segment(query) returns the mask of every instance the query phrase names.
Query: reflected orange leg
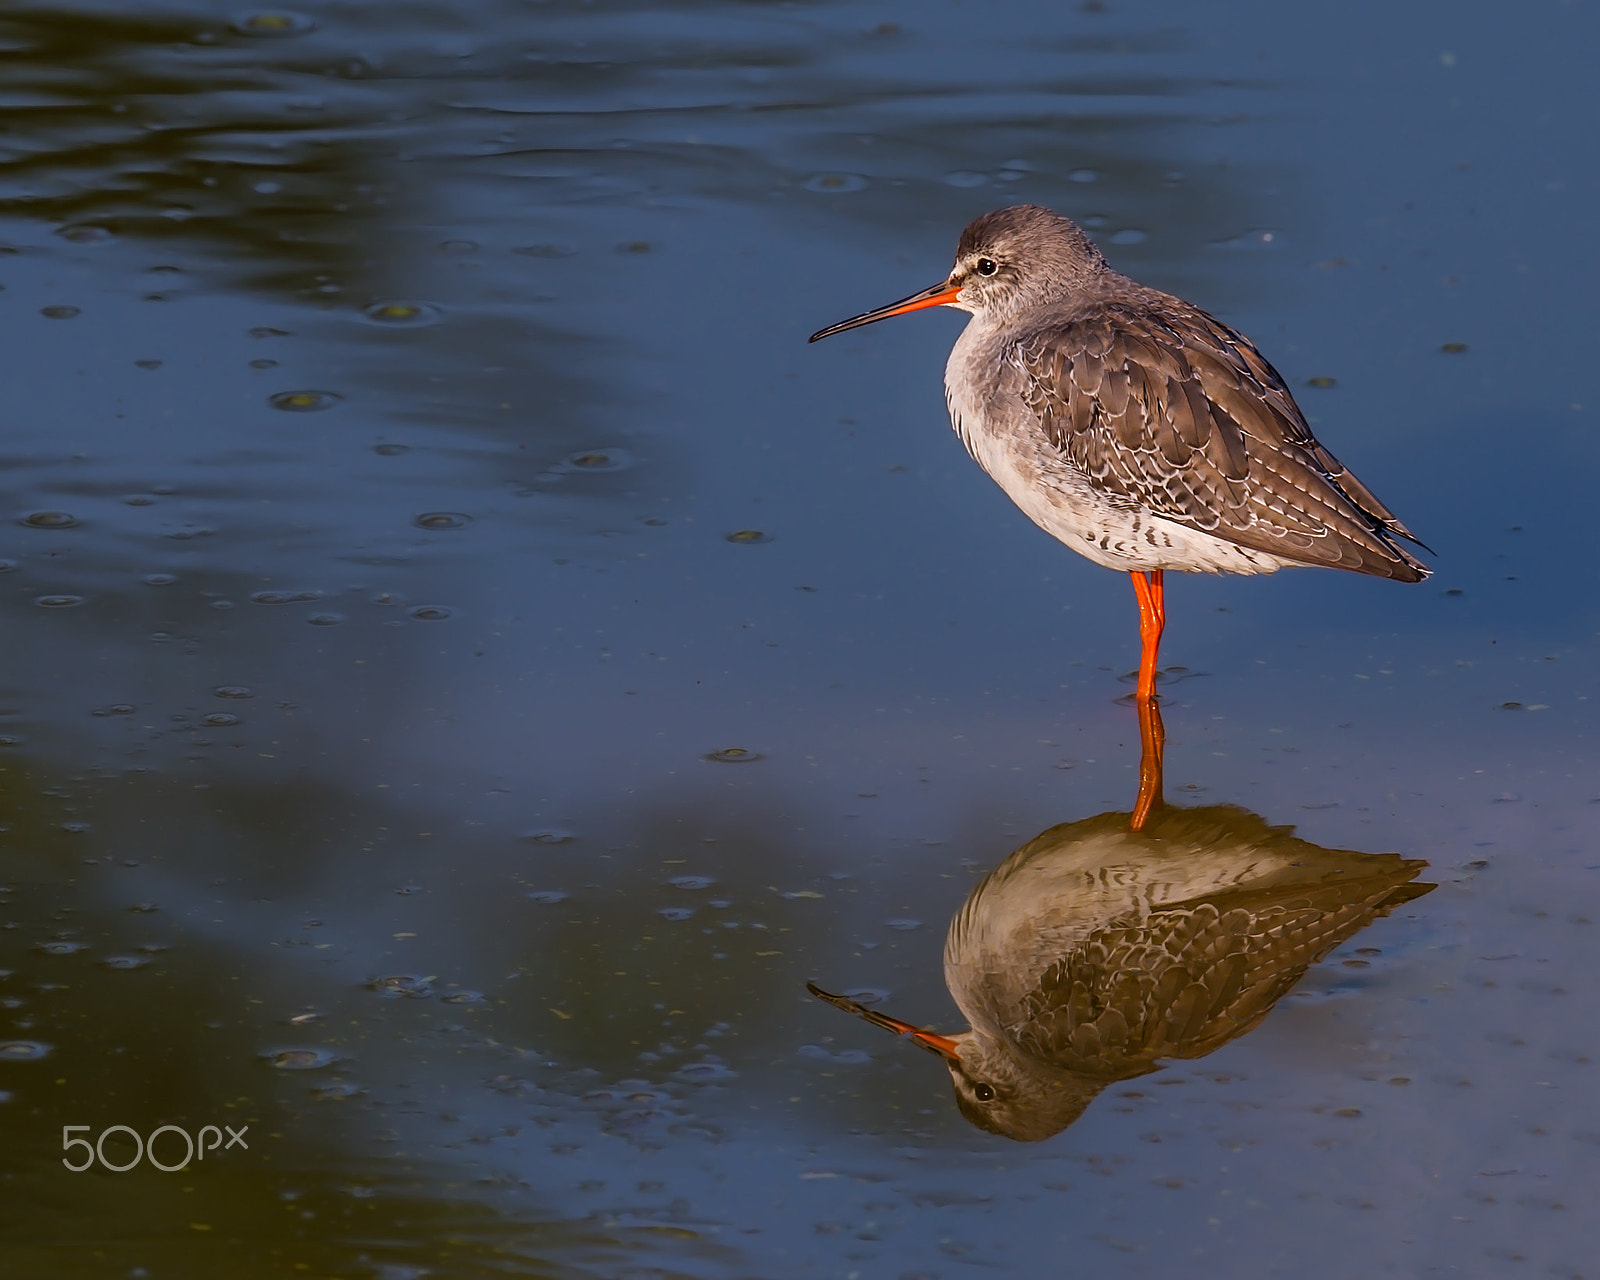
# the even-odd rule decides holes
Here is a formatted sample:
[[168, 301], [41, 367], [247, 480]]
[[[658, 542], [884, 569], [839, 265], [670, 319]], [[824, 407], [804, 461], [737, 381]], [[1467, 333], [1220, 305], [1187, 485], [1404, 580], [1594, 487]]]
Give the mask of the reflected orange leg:
[[1154, 699], [1141, 699], [1137, 703], [1141, 743], [1141, 756], [1139, 776], [1139, 792], [1130, 820], [1130, 829], [1137, 831], [1143, 828], [1152, 811], [1163, 805], [1163, 758], [1165, 735], [1158, 701]]
[[1164, 602], [1164, 571], [1157, 570], [1147, 573], [1135, 571], [1130, 573], [1138, 604], [1140, 619], [1141, 659], [1135, 697], [1142, 702], [1155, 696], [1156, 674], [1159, 646], [1165, 623]]

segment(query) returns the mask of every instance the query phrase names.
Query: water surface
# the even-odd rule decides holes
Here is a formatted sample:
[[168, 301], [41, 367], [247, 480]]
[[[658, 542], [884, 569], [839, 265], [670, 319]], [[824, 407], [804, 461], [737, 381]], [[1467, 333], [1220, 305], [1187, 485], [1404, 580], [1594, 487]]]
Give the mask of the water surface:
[[[754, 3], [432, 3], [399, 6], [30, 5], [0, 18], [8, 144], [0, 178], [0, 314], [4, 314], [0, 942], [0, 1232], [19, 1275], [959, 1276], [975, 1266], [1022, 1274], [1264, 1276], [1589, 1275], [1595, 1253], [1594, 944], [1600, 803], [1592, 736], [1600, 622], [1589, 516], [1594, 468], [1590, 8], [1321, 5]], [[982, 875], [1043, 831], [1132, 805], [1140, 746], [1126, 681], [1138, 649], [1131, 591], [1034, 529], [969, 461], [945, 423], [939, 374], [959, 317], [920, 314], [807, 348], [807, 333], [937, 280], [970, 216], [1020, 199], [1048, 204], [1088, 225], [1119, 269], [1190, 298], [1256, 338], [1334, 451], [1438, 551], [1419, 588], [1329, 573], [1172, 581], [1164, 658], [1169, 800], [1239, 810], [1321, 848], [1426, 859], [1436, 888], [1341, 944], [1248, 1037], [1105, 1091], [1062, 1135], [1023, 1146], [966, 1125], [936, 1062], [808, 997], [808, 978], [955, 1030], [939, 967], [945, 926]], [[62, 1126], [153, 1130], [247, 1125], [249, 1140], [177, 1172], [63, 1169]]]

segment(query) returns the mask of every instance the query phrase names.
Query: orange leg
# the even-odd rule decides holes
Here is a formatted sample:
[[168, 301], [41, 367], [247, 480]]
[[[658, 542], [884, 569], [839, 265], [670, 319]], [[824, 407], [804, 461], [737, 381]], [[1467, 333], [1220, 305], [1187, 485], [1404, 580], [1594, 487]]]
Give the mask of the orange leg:
[[1164, 571], [1156, 570], [1148, 573], [1134, 571], [1130, 573], [1139, 608], [1142, 651], [1136, 694], [1136, 699], [1142, 702], [1155, 696], [1156, 672], [1159, 646], [1165, 622], [1164, 605]]
[[1151, 812], [1163, 805], [1163, 771], [1164, 729], [1157, 699], [1144, 699], [1137, 702], [1141, 742], [1141, 754], [1138, 797], [1130, 818], [1130, 830], [1142, 830]]

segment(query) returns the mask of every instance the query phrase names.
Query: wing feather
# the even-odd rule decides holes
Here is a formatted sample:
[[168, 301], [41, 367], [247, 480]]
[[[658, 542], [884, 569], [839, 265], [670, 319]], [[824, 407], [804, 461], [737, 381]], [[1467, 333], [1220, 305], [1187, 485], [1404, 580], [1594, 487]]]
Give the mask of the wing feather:
[[1395, 541], [1415, 536], [1316, 440], [1283, 381], [1249, 341], [1205, 313], [1164, 295], [1160, 307], [1112, 302], [1063, 322], [1052, 322], [1013, 345], [1013, 358], [1023, 374], [1020, 391], [1049, 442], [1097, 489], [1177, 523], [1287, 560], [1336, 566], [1409, 581], [1424, 578], [1429, 570]]

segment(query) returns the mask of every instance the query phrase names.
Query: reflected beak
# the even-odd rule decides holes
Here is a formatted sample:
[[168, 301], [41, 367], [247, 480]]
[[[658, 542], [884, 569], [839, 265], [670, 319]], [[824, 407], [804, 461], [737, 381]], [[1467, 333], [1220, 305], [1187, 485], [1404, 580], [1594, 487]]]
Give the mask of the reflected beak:
[[[959, 1061], [959, 1041], [931, 1032], [867, 1007], [846, 997], [826, 992], [809, 981], [806, 988], [811, 994], [844, 1011], [855, 1015], [874, 1025], [902, 1036], [909, 1036], [918, 1046], [950, 1060]], [[926, 303], [922, 305], [939, 305], [932, 303]]]
[[958, 301], [961, 291], [960, 286], [952, 285], [946, 280], [900, 301], [841, 322], [819, 331], [809, 338], [807, 342], [813, 342], [849, 329], [891, 317], [930, 307], [953, 305]]

